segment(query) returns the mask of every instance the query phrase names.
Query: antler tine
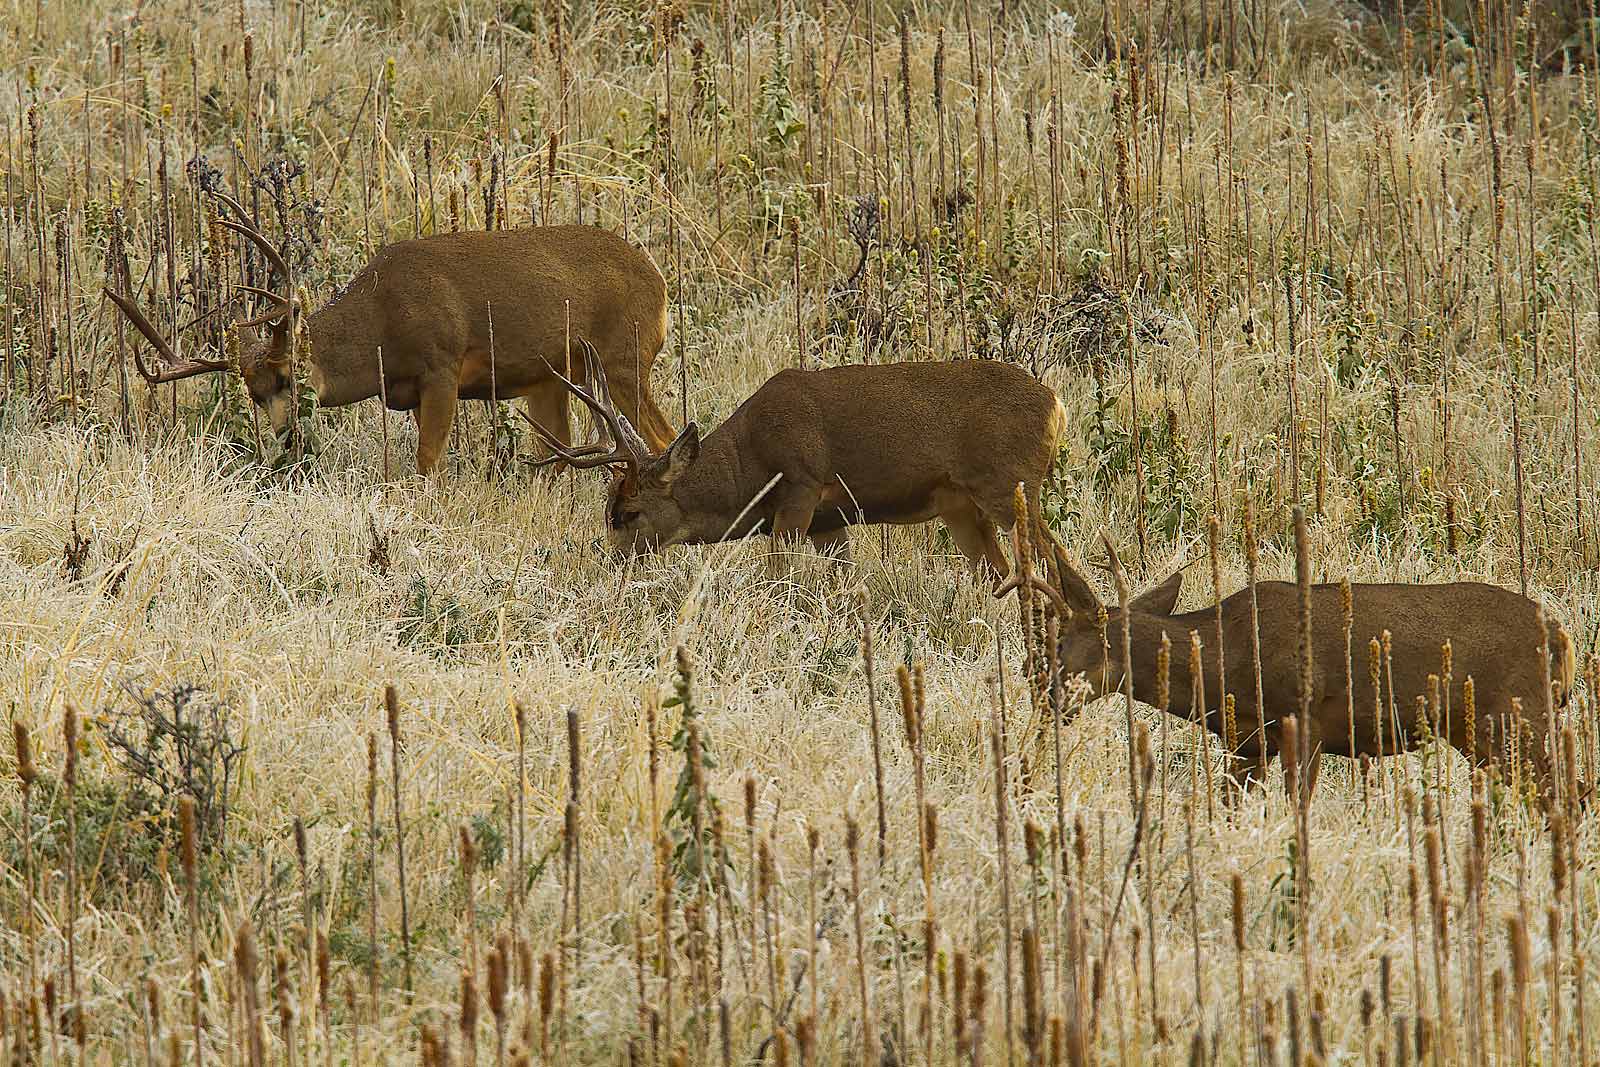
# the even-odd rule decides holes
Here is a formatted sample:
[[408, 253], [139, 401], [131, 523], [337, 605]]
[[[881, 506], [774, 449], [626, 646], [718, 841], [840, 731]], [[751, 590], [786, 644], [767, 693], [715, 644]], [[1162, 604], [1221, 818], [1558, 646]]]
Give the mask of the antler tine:
[[1071, 615], [1071, 608], [1059, 592], [1046, 581], [1030, 573], [1025, 576], [1018, 570], [992, 593], [995, 599], [1003, 599], [1012, 592], [1020, 590], [1025, 584], [1047, 597], [1062, 615]]
[[586, 370], [591, 385], [596, 391], [610, 415], [607, 421], [618, 443], [634, 455], [636, 462], [642, 464], [653, 456], [650, 448], [628, 419], [613, 402], [603, 364], [594, 346], [583, 337], [578, 340], [584, 349]]
[[235, 326], [246, 327], [254, 327], [269, 324], [279, 328], [284, 327], [295, 308], [295, 302], [273, 291], [250, 285], [241, 283], [236, 288], [272, 301], [276, 305], [275, 309], [254, 318], [238, 322]]
[[1102, 528], [1100, 532], [1102, 542], [1108, 553], [1108, 562], [1106, 569], [1114, 575], [1124, 576], [1124, 569], [1120, 557], [1106, 529]]
[[140, 375], [152, 384], [163, 384], [207, 372], [226, 370], [230, 366], [226, 360], [197, 360], [179, 361], [167, 341], [148, 320], [135, 301], [116, 292], [109, 287], [103, 287], [103, 291], [123, 312], [169, 366], [153, 373], [145, 364], [136, 345], [133, 350], [135, 366]]
[[580, 338], [579, 342], [585, 349], [586, 370], [593, 390], [579, 386], [546, 360], [546, 364], [555, 378], [593, 412], [605, 437], [609, 438], [611, 445], [599, 443], [573, 448], [564, 444], [549, 430], [523, 411], [523, 416], [553, 455], [534, 466], [542, 466], [557, 462], [565, 462], [579, 470], [608, 465], [640, 466], [649, 456], [648, 450], [642, 450], [637, 434], [627, 422], [606, 400], [606, 382], [597, 354], [591, 344]]
[[227, 219], [218, 219], [221, 224], [245, 237], [257, 246], [268, 260], [274, 272], [287, 284], [291, 276], [291, 272], [282, 256], [266, 237], [252, 226], [235, 222]]
[[255, 243], [287, 285], [293, 275], [280, 253], [261, 232], [253, 216], [232, 196], [220, 188], [210, 189], [211, 195], [226, 205], [238, 218], [237, 222], [226, 219], [218, 219], [222, 224]]
[[525, 411], [519, 409], [519, 413], [530, 425], [540, 439], [551, 452], [551, 456], [534, 464], [536, 468], [563, 461], [576, 469], [587, 469], [602, 466], [633, 463], [632, 457], [622, 448], [609, 448], [603, 444], [588, 445], [577, 448], [572, 448], [562, 443], [546, 428]]

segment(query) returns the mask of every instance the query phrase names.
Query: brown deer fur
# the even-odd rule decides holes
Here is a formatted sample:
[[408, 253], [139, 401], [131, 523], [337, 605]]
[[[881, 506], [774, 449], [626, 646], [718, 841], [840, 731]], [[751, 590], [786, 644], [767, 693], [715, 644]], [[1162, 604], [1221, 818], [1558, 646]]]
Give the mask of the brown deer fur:
[[[557, 226], [442, 234], [393, 243], [381, 249], [341, 292], [308, 318], [297, 351], [321, 406], [342, 406], [385, 394], [390, 409], [413, 411], [418, 427], [418, 472], [432, 471], [446, 446], [458, 399], [525, 398], [529, 415], [567, 441], [567, 392], [550, 368], [582, 379], [582, 359], [567, 360], [567, 329], [592, 341], [613, 384], [613, 395], [657, 449], [667, 446], [674, 434], [650, 395], [649, 374], [668, 332], [665, 281], [647, 254], [612, 232], [589, 226]], [[255, 321], [268, 326], [263, 336], [244, 342], [238, 367], [255, 402], [266, 409], [275, 431], [282, 433], [294, 417], [288, 321], [294, 305], [285, 297], [267, 292], [281, 313]], [[109, 293], [169, 362], [173, 353], [126, 296]], [[216, 361], [192, 361], [155, 375], [141, 370], [154, 383], [227, 366]], [[241, 220], [228, 225], [267, 250], [271, 245], [233, 203]], [[279, 284], [284, 282], [281, 260], [269, 252]], [[384, 383], [379, 382], [380, 348]]]
[[[693, 423], [661, 455], [636, 455], [623, 448], [588, 462], [621, 464], [608, 495], [606, 523], [612, 545], [626, 551], [656, 550], [673, 544], [711, 542], [758, 533], [807, 536], [820, 548], [837, 550], [846, 544], [846, 527], [855, 523], [914, 524], [940, 517], [975, 568], [986, 565], [1002, 576], [1010, 567], [996, 537], [996, 527], [1011, 527], [1013, 490], [1020, 481], [1035, 497], [1052, 465], [1066, 416], [1053, 391], [1021, 368], [993, 361], [962, 360], [834, 367], [815, 371], [784, 370], [767, 381], [703, 441]], [[612, 435], [625, 440], [629, 431], [623, 418]]]
[[[1560, 624], [1546, 616], [1547, 641], [1542, 646], [1537, 624], [1539, 608], [1532, 600], [1489, 584], [1461, 582], [1435, 585], [1353, 584], [1354, 747], [1351, 751], [1342, 599], [1338, 584], [1311, 586], [1314, 687], [1302, 735], [1307, 751], [1347, 756], [1373, 756], [1414, 749], [1422, 738], [1416, 697], [1430, 695], [1429, 675], [1441, 674], [1441, 647], [1448, 639], [1453, 650], [1447, 721], [1431, 728], [1475, 762], [1504, 758], [1513, 732], [1512, 700], [1521, 700], [1521, 721], [1515, 725], [1523, 759], [1535, 778], [1548, 786], [1547, 715], [1541, 647], [1548, 649], [1555, 707], [1565, 706], [1574, 684], [1574, 646]], [[1222, 621], [1226, 690], [1235, 696], [1239, 760], [1247, 777], [1259, 775], [1280, 747], [1281, 719], [1299, 712], [1298, 591], [1293, 583], [1258, 582], [1263, 714], [1257, 708], [1253, 673], [1249, 590], [1241, 590], [1222, 600]], [[1169, 711], [1183, 718], [1193, 718], [1189, 647], [1191, 630], [1201, 635], [1206, 728], [1222, 737], [1222, 681], [1217, 674], [1215, 605], [1175, 614], [1182, 571], [1129, 603], [1134, 697], [1149, 704], [1157, 699], [1157, 656], [1163, 632], [1172, 644]], [[1110, 604], [1104, 636], [1110, 653], [1103, 654], [1098, 597], [1058, 550], [1061, 599], [1072, 611], [1061, 631], [1058, 652], [1063, 677], [1082, 672], [1097, 695], [1123, 691], [1122, 611]], [[1391, 633], [1392, 701], [1387, 667], [1382, 671], [1382, 714], [1376, 717], [1369, 671], [1369, 641]], [[1469, 751], [1463, 688], [1467, 676], [1474, 678], [1476, 754]], [[1312, 759], [1309, 785], [1314, 788], [1317, 760]]]

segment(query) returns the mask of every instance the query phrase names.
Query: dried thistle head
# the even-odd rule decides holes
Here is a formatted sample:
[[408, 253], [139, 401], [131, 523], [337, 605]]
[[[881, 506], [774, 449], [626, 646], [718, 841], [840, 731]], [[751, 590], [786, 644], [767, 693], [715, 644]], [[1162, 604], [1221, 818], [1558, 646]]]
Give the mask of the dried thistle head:
[[385, 688], [384, 698], [388, 730], [393, 743], [398, 744], [399, 732], [399, 707], [397, 690], [393, 684], [387, 684]]
[[1170, 705], [1170, 677], [1171, 643], [1169, 636], [1163, 630], [1157, 654], [1156, 672], [1157, 686], [1156, 708], [1164, 710]]
[[555, 966], [553, 954], [547, 950], [540, 958], [538, 1000], [541, 1018], [547, 1020], [551, 1017], [554, 1005], [555, 979]]
[[251, 922], [248, 918], [242, 921], [235, 935], [234, 952], [234, 963], [242, 984], [248, 987], [254, 984], [259, 964], [259, 957], [256, 950], [254, 930]]
[[186, 793], [179, 798], [179, 807], [182, 868], [188, 885], [193, 888], [196, 884], [197, 860], [196, 820], [195, 816], [196, 802], [192, 795]]
[[24, 790], [30, 789], [37, 777], [37, 769], [33, 761], [30, 737], [26, 724], [16, 718], [13, 722], [13, 730], [17, 767], [17, 774]]
[[315, 963], [317, 979], [318, 1000], [324, 1013], [329, 1008], [332, 988], [331, 977], [331, 949], [325, 929], [318, 927], [315, 937]]
[[1519, 913], [1514, 913], [1507, 916], [1507, 929], [1512, 968], [1512, 979], [1515, 987], [1522, 988], [1531, 980], [1531, 952], [1525, 918]]
[[796, 1042], [798, 1046], [801, 1064], [808, 1065], [815, 1062], [816, 1037], [815, 1022], [811, 1015], [807, 1014], [796, 1020]]
[[758, 858], [757, 867], [759, 896], [764, 900], [770, 891], [776, 879], [774, 858], [769, 838], [763, 837], [758, 844]]
[[1245, 948], [1244, 894], [1242, 876], [1236, 871], [1230, 878], [1230, 888], [1232, 908], [1232, 929], [1234, 945], [1237, 952], [1242, 953]]
[[475, 873], [478, 857], [478, 846], [469, 824], [463, 821], [458, 827], [458, 859], [465, 878], [470, 881]]
[[920, 742], [919, 725], [911, 676], [907, 666], [902, 663], [897, 670], [897, 679], [899, 686], [903, 724], [908, 746], [914, 752], [918, 749]]
[[488, 989], [488, 998], [490, 1010], [497, 1027], [504, 1027], [509, 965], [508, 954], [510, 946], [508, 934], [502, 933], [487, 957]]
[[470, 968], [463, 968], [460, 980], [459, 1025], [464, 1038], [471, 1041], [476, 1031], [478, 1021], [479, 1001], [476, 976]]
[[69, 788], [76, 784], [79, 748], [78, 713], [76, 708], [70, 701], [63, 704], [63, 732], [65, 756], [63, 779]]
[[525, 997], [530, 996], [533, 989], [535, 969], [532, 944], [524, 934], [518, 934], [515, 940], [515, 956], [517, 987], [522, 990]]

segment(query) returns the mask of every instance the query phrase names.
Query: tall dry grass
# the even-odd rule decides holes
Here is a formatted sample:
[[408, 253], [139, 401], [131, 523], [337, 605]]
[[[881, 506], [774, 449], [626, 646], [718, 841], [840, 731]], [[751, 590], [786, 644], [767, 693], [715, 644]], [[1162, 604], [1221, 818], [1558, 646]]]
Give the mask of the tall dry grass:
[[[273, 4], [12, 2], [0, 38], [5, 365], [0, 370], [0, 680], [17, 745], [0, 788], [0, 1052], [44, 1058], [248, 1063], [409, 1058], [664, 1062], [928, 1060], [1114, 1062], [1589, 1062], [1596, 1052], [1592, 821], [1540, 815], [1441, 747], [1360, 769], [1331, 760], [1310, 805], [1288, 800], [1280, 777], [1228, 806], [1214, 748], [1187, 723], [1108, 700], [1060, 721], [1012, 610], [975, 586], [936, 530], [858, 531], [843, 575], [805, 554], [770, 579], [758, 544], [690, 548], [621, 565], [599, 551], [600, 488], [584, 477], [534, 478], [502, 453], [512, 419], [470, 404], [438, 482], [408, 479], [412, 427], [369, 403], [310, 416], [286, 466], [236, 383], [223, 377], [149, 390], [128, 367], [134, 337], [98, 294], [105, 279], [131, 283], [161, 325], [226, 350], [224, 295], [245, 262], [210, 223], [190, 160], [199, 154], [237, 191], [281, 158], [284, 196], [298, 272], [309, 301], [324, 299], [383, 241], [456, 228], [577, 220], [615, 227], [649, 248], [673, 284], [673, 346], [654, 385], [663, 409], [713, 424], [775, 370], [800, 363], [987, 355], [1022, 361], [1058, 389], [1073, 418], [1045, 515], [1085, 555], [1106, 528], [1135, 592], [1212, 530], [1215, 588], [1295, 575], [1297, 506], [1309, 579], [1523, 582], [1576, 638], [1587, 681], [1555, 732], [1594, 783], [1594, 349], [1597, 303], [1595, 75], [1588, 26], [1496, 4], [1402, 4], [1402, 17], [1334, 3], [980, 5], [580, 6], [406, 0]], [[190, 683], [214, 695], [243, 751], [221, 851], [204, 851], [195, 805], [139, 807], [115, 742], [139, 693]], [[876, 713], [905, 662], [903, 733]], [[1384, 697], [1386, 642], [1371, 639], [1370, 690]]]

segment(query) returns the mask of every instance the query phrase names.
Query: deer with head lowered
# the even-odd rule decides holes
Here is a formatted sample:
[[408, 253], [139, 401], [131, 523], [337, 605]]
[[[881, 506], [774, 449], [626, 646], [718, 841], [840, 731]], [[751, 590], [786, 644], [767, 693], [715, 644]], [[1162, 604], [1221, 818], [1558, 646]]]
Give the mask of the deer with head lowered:
[[[1357, 657], [1387, 632], [1390, 644], [1376, 701], [1363, 660], [1347, 661], [1342, 585], [1311, 584], [1312, 683], [1308, 712], [1298, 724], [1300, 751], [1311, 755], [1302, 780], [1308, 796], [1315, 786], [1319, 754], [1378, 757], [1416, 749], [1429, 734], [1446, 741], [1478, 765], [1515, 755], [1547, 793], [1552, 788], [1550, 719], [1572, 694], [1575, 677], [1574, 644], [1561, 626], [1528, 597], [1483, 582], [1350, 584], [1351, 637]], [[1293, 582], [1265, 581], [1256, 583], [1258, 630], [1253, 624], [1249, 587], [1221, 600], [1221, 639], [1226, 678], [1218, 677], [1216, 604], [1191, 612], [1175, 611], [1182, 584], [1182, 569], [1127, 603], [1126, 618], [1118, 604], [1104, 604], [1052, 535], [1034, 517], [1028, 527], [1048, 580], [1031, 570], [1003, 587], [1002, 594], [1025, 583], [1063, 616], [1054, 659], [1061, 679], [1082, 673], [1093, 697], [1126, 692], [1125, 656], [1131, 652], [1132, 697], [1150, 705], [1159, 699], [1158, 656], [1164, 634], [1171, 644], [1168, 712], [1203, 724], [1233, 746], [1232, 755], [1246, 780], [1260, 777], [1282, 746], [1282, 719], [1300, 712], [1299, 589]], [[1191, 631], [1201, 637], [1204, 711], [1195, 715], [1189, 648]], [[1235, 698], [1236, 738], [1225, 736], [1223, 682]], [[1475, 722], [1467, 724], [1465, 688], [1470, 676], [1475, 693]], [[1449, 679], [1442, 679], [1442, 646], [1449, 641], [1452, 664]], [[1253, 672], [1259, 635], [1260, 701]]]
[[[381, 395], [391, 409], [413, 411], [418, 428], [417, 471], [426, 475], [436, 466], [446, 445], [459, 399], [526, 399], [527, 412], [563, 442], [568, 441], [567, 393], [557, 378], [569, 362], [568, 330], [593, 339], [603, 365], [618, 384], [616, 396], [657, 448], [670, 443], [673, 432], [649, 393], [650, 372], [668, 331], [666, 282], [647, 254], [609, 231], [589, 226], [556, 226], [441, 234], [392, 243], [381, 249], [341, 292], [305, 321], [306, 378], [322, 406], [343, 406]], [[242, 344], [237, 367], [255, 404], [266, 409], [275, 432], [281, 435], [294, 421], [297, 403], [292, 364], [299, 304], [270, 287], [241, 287], [267, 301], [267, 312], [238, 326], [266, 331]], [[180, 359], [130, 295], [105, 290], [166, 363], [152, 370], [135, 351], [138, 372], [152, 385], [231, 368], [228, 359]], [[290, 285], [292, 275], [284, 258], [236, 199], [219, 190], [210, 191], [233, 215], [218, 221], [258, 247], [279, 285]]]
[[611, 545], [626, 552], [656, 551], [677, 544], [715, 542], [758, 533], [808, 537], [819, 549], [836, 554], [847, 552], [848, 527], [855, 524], [916, 524], [940, 517], [975, 570], [1002, 576], [1011, 568], [997, 540], [997, 528], [1011, 526], [1011, 496], [1018, 482], [1036, 497], [1053, 462], [1067, 416], [1053, 391], [1024, 370], [1002, 362], [972, 360], [843, 366], [811, 371], [786, 369], [768, 380], [703, 440], [693, 422], [663, 451], [652, 451], [606, 396], [606, 373], [594, 349], [583, 341], [592, 391], [566, 383], [608, 429], [611, 440], [573, 449], [539, 429], [555, 457], [578, 467], [613, 467], [604, 522]]

